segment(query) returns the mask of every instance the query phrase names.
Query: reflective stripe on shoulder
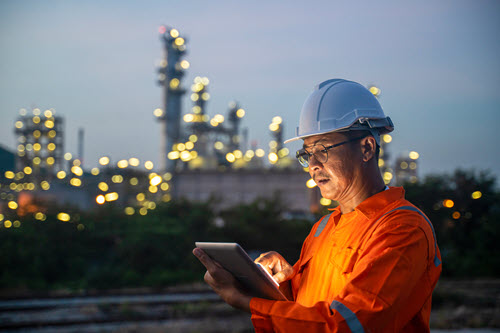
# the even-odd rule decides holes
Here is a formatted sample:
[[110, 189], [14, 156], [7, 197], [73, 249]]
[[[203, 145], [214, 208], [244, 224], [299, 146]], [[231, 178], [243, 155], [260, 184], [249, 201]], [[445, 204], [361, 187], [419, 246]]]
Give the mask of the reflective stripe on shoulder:
[[352, 333], [364, 333], [364, 330], [361, 324], [355, 314], [350, 309], [340, 302], [335, 300], [330, 304], [330, 309], [338, 311], [340, 314], [345, 320], [348, 326]]
[[314, 237], [318, 237], [320, 235], [327, 224], [330, 217], [332, 213], [330, 213], [322, 218], [320, 223], [318, 227], [314, 236]]
[[382, 215], [379, 219], [379, 220], [384, 216], [398, 210], [408, 210], [416, 212], [424, 218], [427, 222], [431, 228], [433, 235], [434, 239], [435, 251], [434, 264], [437, 268], [441, 263], [441, 262], [437, 255], [437, 241], [435, 233], [433, 226], [431, 222], [420, 210], [415, 207], [411, 206], [400, 206]]

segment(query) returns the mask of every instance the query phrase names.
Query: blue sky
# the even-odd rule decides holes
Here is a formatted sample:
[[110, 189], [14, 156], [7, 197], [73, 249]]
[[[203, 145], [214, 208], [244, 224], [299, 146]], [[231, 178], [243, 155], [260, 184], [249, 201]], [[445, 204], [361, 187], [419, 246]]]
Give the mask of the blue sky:
[[[153, 110], [161, 106], [161, 89], [156, 84], [156, 63], [163, 55], [157, 29], [162, 23], [176, 28], [188, 38], [186, 59], [191, 65], [182, 84], [188, 88], [196, 75], [210, 78], [208, 114], [225, 114], [230, 101], [237, 100], [247, 113], [241, 125], [249, 129], [250, 138], [265, 147], [270, 138], [268, 126], [274, 116], [280, 115], [285, 121], [285, 138], [293, 135], [302, 104], [314, 85], [326, 79], [338, 77], [354, 80], [366, 85], [374, 83], [382, 89], [380, 101], [385, 111], [393, 120], [396, 127], [390, 149], [393, 156], [412, 150], [420, 152], [420, 174], [452, 171], [458, 167], [490, 171], [500, 177], [500, 159], [496, 133], [500, 119], [500, 1], [387, 1], [373, 2], [321, 1], [72, 1], [4, 1], [0, 3], [0, 144], [14, 149], [16, 144], [12, 128], [21, 107], [53, 108], [65, 118], [66, 150], [75, 154], [77, 150], [77, 129], [85, 128], [85, 162], [88, 167], [96, 166], [99, 156], [108, 155], [114, 160], [133, 157], [153, 161], [159, 166], [160, 126], [154, 119]], [[184, 110], [191, 106], [187, 95]]]

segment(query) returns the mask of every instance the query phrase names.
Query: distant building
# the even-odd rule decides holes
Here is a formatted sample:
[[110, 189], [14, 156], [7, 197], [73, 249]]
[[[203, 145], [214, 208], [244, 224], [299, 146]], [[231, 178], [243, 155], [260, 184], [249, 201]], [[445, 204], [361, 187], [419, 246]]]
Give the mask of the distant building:
[[397, 158], [395, 163], [395, 167], [396, 185], [400, 186], [406, 183], [413, 183], [417, 182], [418, 178], [418, 165], [417, 161], [419, 157], [417, 152], [412, 151], [408, 154], [403, 155]]

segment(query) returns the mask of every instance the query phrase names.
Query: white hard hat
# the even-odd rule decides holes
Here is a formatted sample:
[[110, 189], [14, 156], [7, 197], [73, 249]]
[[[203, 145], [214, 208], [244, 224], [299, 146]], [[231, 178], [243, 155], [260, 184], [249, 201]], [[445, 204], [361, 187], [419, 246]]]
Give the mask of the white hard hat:
[[386, 117], [376, 97], [366, 88], [358, 83], [341, 79], [332, 79], [323, 82], [316, 86], [314, 90], [306, 100], [301, 110], [299, 126], [296, 129], [296, 137], [284, 141], [286, 143], [311, 136], [333, 132], [338, 132], [354, 130], [367, 130], [372, 133], [379, 144], [379, 135], [391, 132], [394, 128], [393, 124], [390, 118]]

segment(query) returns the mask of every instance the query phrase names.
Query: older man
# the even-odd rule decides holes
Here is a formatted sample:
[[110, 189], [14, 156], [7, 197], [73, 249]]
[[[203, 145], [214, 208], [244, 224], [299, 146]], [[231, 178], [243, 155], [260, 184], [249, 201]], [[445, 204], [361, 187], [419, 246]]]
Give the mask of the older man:
[[378, 166], [378, 156], [380, 135], [394, 130], [390, 118], [385, 116], [376, 98], [360, 84], [350, 81], [334, 79], [319, 84], [303, 105], [296, 137], [287, 141], [303, 139], [305, 144], [297, 153], [298, 161], [307, 168], [320, 189], [323, 197], [339, 202], [339, 206], [317, 222], [304, 242], [300, 258], [293, 267], [277, 252], [266, 252], [256, 260], [265, 266], [280, 284], [280, 289], [289, 296], [290, 301], [273, 301], [252, 297], [241, 290], [233, 277], [198, 248], [193, 252], [208, 269], [204, 279], [228, 304], [251, 313], [256, 332], [428, 332], [432, 293], [441, 272], [441, 260], [432, 224], [420, 210], [404, 199], [404, 189], [385, 187]]

